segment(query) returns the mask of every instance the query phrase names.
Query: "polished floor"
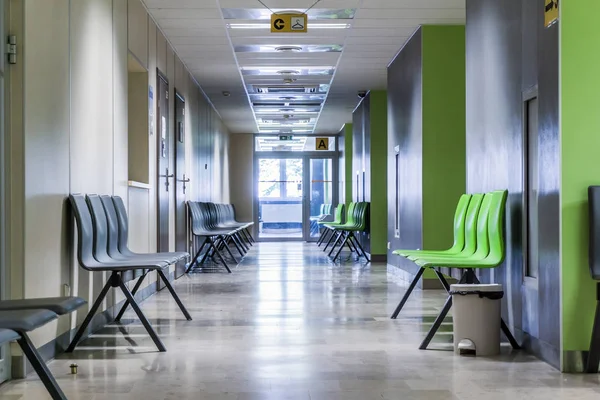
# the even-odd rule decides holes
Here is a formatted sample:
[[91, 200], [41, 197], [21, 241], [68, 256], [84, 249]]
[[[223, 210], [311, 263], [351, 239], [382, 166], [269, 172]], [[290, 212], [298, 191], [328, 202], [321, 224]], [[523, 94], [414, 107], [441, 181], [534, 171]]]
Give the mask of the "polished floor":
[[[385, 265], [357, 263], [347, 258], [333, 265], [314, 244], [292, 243], [263, 243], [255, 246], [233, 273], [195, 273], [177, 280], [176, 287], [195, 320], [187, 322], [167, 292], [163, 291], [144, 302], [142, 307], [158, 330], [168, 350], [158, 354], [139, 323], [131, 318], [124, 327], [109, 326], [81, 344], [76, 352], [51, 362], [50, 367], [69, 399], [102, 400], [138, 399], [147, 400], [217, 399], [222, 400], [342, 400], [400, 399], [433, 400], [600, 399], [600, 376], [562, 375], [549, 366], [523, 353], [504, 348], [502, 356], [488, 359], [456, 356], [450, 351], [451, 327], [449, 320], [428, 351], [418, 351], [418, 345], [444, 300], [444, 293], [435, 291], [416, 292], [396, 321], [388, 318], [406, 287], [386, 271]], [[0, 399], [49, 399], [37, 375], [31, 374], [28, 379], [9, 383], [0, 388]], [[80, 366], [78, 376], [70, 375], [69, 366], [74, 361]]]

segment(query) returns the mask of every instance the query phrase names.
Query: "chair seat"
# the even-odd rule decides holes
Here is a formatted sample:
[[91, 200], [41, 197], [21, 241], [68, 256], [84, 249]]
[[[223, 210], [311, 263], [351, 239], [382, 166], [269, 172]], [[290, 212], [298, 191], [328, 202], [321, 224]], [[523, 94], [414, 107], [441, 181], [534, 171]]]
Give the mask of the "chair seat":
[[36, 329], [57, 318], [57, 314], [48, 310], [12, 310], [8, 311], [0, 311], [0, 329], [11, 329], [18, 332], [28, 332]]
[[14, 331], [13, 330], [5, 329], [0, 329], [0, 344], [6, 343], [7, 342], [14, 341], [20, 339], [20, 335]]
[[440, 258], [434, 259], [419, 259], [413, 262], [418, 265], [425, 268], [438, 267], [479, 269], [480, 268], [490, 268], [498, 266], [502, 260], [499, 260], [494, 257], [486, 257], [482, 259], [472, 258], [464, 257], [466, 258], [454, 258], [448, 257], [444, 259]]
[[34, 309], [41, 310], [49, 310], [59, 315], [67, 314], [79, 308], [87, 303], [85, 300], [79, 297], [54, 297], [52, 298], [22, 299], [16, 300], [8, 300], [0, 301], [0, 311], [9, 310], [30, 310]]

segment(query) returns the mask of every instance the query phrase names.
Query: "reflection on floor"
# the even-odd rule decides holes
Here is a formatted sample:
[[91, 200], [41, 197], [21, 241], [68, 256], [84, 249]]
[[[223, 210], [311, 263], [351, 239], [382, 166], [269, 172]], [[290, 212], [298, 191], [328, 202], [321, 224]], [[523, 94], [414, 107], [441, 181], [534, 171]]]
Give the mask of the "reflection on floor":
[[[492, 359], [464, 358], [447, 351], [419, 351], [417, 347], [444, 300], [444, 294], [436, 291], [415, 292], [398, 320], [388, 319], [406, 286], [394, 283], [384, 264], [332, 264], [313, 244], [293, 243], [263, 243], [256, 246], [233, 273], [200, 273], [181, 278], [176, 286], [195, 320], [186, 322], [168, 292], [162, 292], [143, 303], [143, 308], [159, 332], [169, 352], [158, 354], [138, 321], [131, 320], [123, 330], [130, 333], [126, 340], [116, 326], [109, 326], [82, 344], [75, 353], [50, 363], [50, 367], [70, 400], [175, 399], [361, 400], [382, 399], [433, 400], [600, 399], [600, 376], [565, 376], [531, 356], [505, 348], [503, 356]], [[0, 389], [0, 399], [48, 399], [38, 376], [32, 375], [26, 380], [7, 384]], [[451, 341], [451, 325], [447, 324], [431, 348], [445, 349]], [[80, 364], [77, 377], [69, 375], [71, 361]]]

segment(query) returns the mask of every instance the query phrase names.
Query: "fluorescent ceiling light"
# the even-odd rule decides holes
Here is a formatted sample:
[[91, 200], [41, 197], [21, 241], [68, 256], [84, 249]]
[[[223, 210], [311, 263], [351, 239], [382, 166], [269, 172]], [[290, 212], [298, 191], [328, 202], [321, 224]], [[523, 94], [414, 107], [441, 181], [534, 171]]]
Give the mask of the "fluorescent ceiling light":
[[[268, 23], [230, 23], [226, 25], [230, 29], [269, 29], [271, 25]], [[309, 23], [309, 29], [347, 29], [351, 27], [351, 25], [346, 23], [332, 23], [328, 24], [320, 23]]]
[[253, 71], [272, 72], [275, 76], [275, 74], [279, 74], [280, 71], [284, 71], [313, 70], [325, 70], [334, 69], [334, 66], [281, 66], [277, 67], [269, 66], [271, 67], [259, 66], [245, 66], [241, 67], [242, 70]]

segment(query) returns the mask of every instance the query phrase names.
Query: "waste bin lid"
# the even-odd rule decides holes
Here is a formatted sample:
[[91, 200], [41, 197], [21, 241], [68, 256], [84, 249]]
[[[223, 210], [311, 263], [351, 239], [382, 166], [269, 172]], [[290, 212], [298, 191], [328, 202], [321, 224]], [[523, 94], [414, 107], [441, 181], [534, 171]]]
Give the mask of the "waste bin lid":
[[453, 284], [449, 286], [451, 292], [502, 292], [503, 288], [501, 284]]

